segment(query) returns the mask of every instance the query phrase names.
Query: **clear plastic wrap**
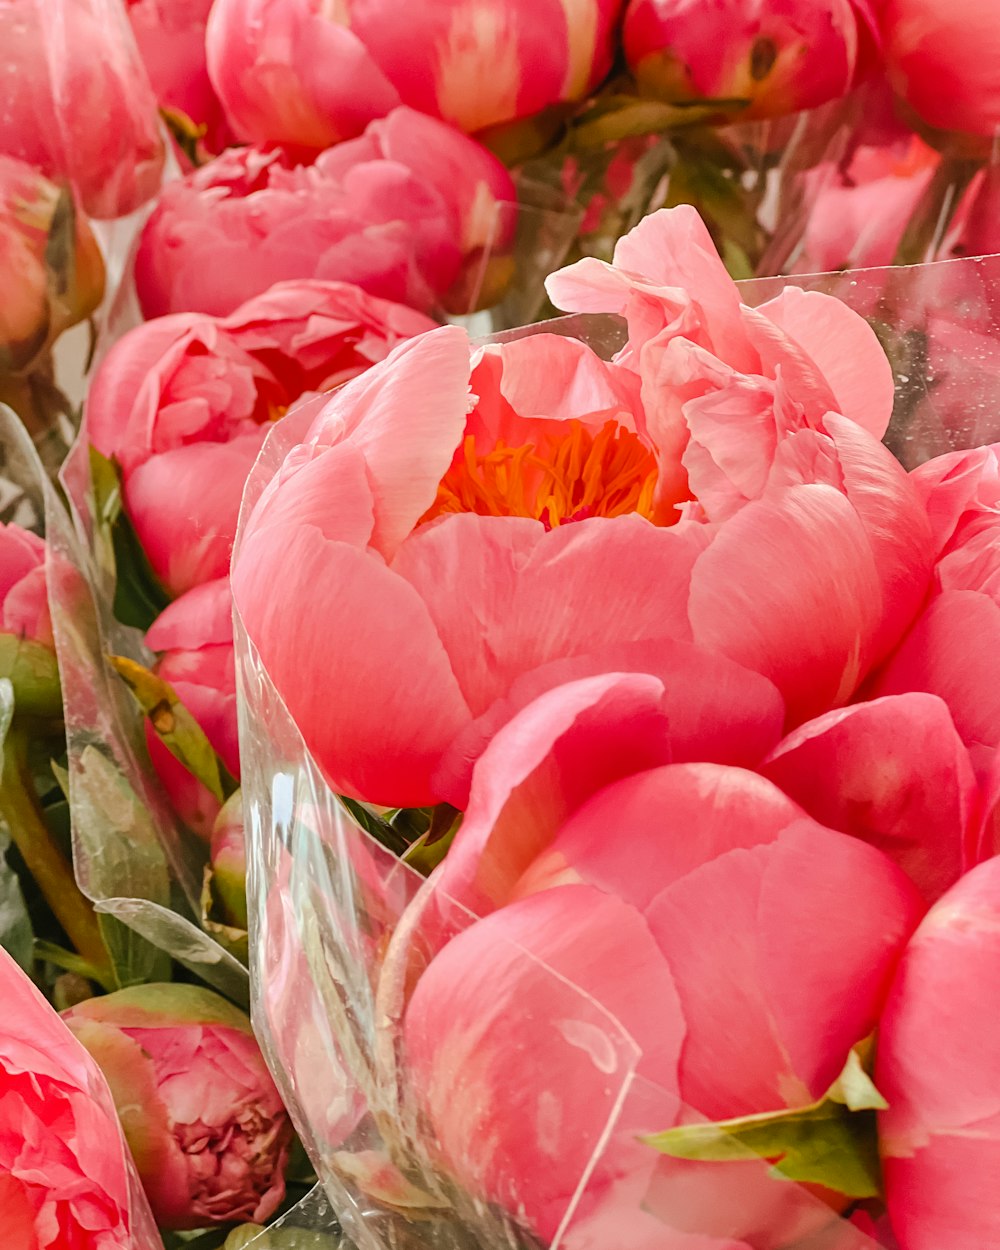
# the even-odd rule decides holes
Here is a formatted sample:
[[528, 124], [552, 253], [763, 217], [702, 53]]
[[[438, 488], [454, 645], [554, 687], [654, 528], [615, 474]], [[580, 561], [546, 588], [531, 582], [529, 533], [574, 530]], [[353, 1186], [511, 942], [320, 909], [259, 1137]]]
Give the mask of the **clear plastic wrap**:
[[[703, 1249], [873, 1250], [884, 1244], [863, 1204], [830, 1206], [810, 1188], [773, 1178], [767, 1163], [739, 1147], [711, 1181], [696, 1163], [681, 1207], [672, 1189], [658, 1203], [655, 1188], [612, 1183], [604, 1164], [624, 1138], [634, 1142], [639, 1125], [664, 1114], [670, 1096], [640, 1075], [641, 1055], [626, 1029], [605, 1006], [516, 946], [501, 957], [507, 976], [523, 980], [558, 1032], [546, 1060], [567, 1073], [565, 1088], [548, 1088], [547, 1150], [573, 1180], [546, 1219], [546, 1240], [539, 1243], [516, 1216], [516, 1193], [505, 1203], [484, 1201], [456, 1177], [455, 1152], [435, 1137], [421, 1108], [427, 1094], [404, 1060], [400, 1025], [412, 986], [445, 943], [477, 920], [389, 850], [385, 815], [332, 794], [239, 620], [236, 629], [255, 1022], [266, 1056], [347, 1239], [358, 1250], [523, 1250], [620, 1246], [633, 1250]], [[896, 377], [896, 404], [889, 442], [909, 467], [941, 452], [995, 438], [1000, 427], [1000, 363], [993, 334], [1000, 281], [1000, 256], [934, 265], [749, 282], [742, 287], [744, 301], [758, 305], [786, 284], [833, 293], [871, 319], [891, 357]], [[244, 520], [323, 402], [316, 400], [277, 425], [265, 445], [244, 496]], [[622, 325], [613, 318], [573, 317], [508, 332], [501, 341], [545, 331], [578, 338], [608, 357], [622, 344]], [[560, 1113], [582, 1059], [601, 1072], [585, 1121]], [[756, 1233], [740, 1241], [725, 1212], [755, 1210]], [[466, 1069], [455, 1063], [452, 1096], [462, 1099]], [[514, 1069], [530, 1073], [533, 1055], [517, 1054]], [[703, 1120], [691, 1107], [674, 1108], [685, 1123]], [[504, 1175], [491, 1180], [493, 1193], [504, 1193]], [[323, 1216], [310, 1227], [333, 1227]]]
[[26, 431], [10, 410], [0, 408], [0, 446], [4, 455], [2, 474], [9, 497], [3, 517], [43, 526], [48, 547], [47, 576], [52, 624], [60, 670], [68, 756], [66, 774], [61, 780], [70, 802], [75, 875], [82, 893], [94, 904], [112, 960], [112, 985], [127, 985], [168, 977], [170, 955], [222, 993], [243, 1005], [248, 1001], [247, 969], [197, 924], [206, 849], [178, 827], [155, 780], [146, 755], [140, 711], [106, 659], [108, 653], [149, 661], [137, 632], [118, 625], [111, 616], [107, 576], [99, 574], [53, 487], [44, 478]]

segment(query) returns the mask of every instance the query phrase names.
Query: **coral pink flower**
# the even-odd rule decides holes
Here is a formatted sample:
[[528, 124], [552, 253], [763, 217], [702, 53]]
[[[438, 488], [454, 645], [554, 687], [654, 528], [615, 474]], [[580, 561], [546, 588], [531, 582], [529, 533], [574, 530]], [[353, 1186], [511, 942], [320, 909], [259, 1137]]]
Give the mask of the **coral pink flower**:
[[932, 127], [983, 138], [987, 150], [1000, 125], [1000, 31], [993, 8], [976, 0], [884, 0], [879, 9], [889, 73], [895, 87], [919, 116]]
[[614, 53], [613, 35], [622, 0], [431, 0], [401, 7], [380, 0], [362, 5], [310, 0], [215, 0], [208, 31], [209, 71], [238, 133], [250, 142], [278, 142], [320, 149], [360, 133], [369, 121], [387, 114], [400, 102], [471, 132], [531, 116], [552, 105], [583, 98], [609, 71]]
[[836, 300], [794, 292], [758, 311], [745, 309], [693, 212], [677, 210], [649, 217], [620, 247], [616, 267], [581, 265], [559, 276], [552, 289], [585, 305], [627, 312], [630, 344], [611, 364], [577, 341], [542, 333], [471, 353], [463, 332], [446, 327], [410, 343], [333, 397], [268, 487], [251, 517], [232, 577], [237, 605], [275, 684], [335, 789], [387, 805], [463, 802], [477, 748], [517, 706], [553, 684], [621, 664], [682, 673], [681, 648], [694, 644], [699, 669], [715, 666], [754, 730], [735, 748], [721, 716], [684, 714], [699, 749], [724, 762], [754, 764], [773, 724], [773, 691], [746, 677], [749, 669], [779, 688], [792, 724], [847, 702], [871, 667], [895, 645], [923, 599], [929, 563], [927, 522], [910, 481], [879, 442], [891, 405], [892, 376], [868, 326]]
[[476, 268], [486, 248], [498, 240], [497, 206], [515, 201], [513, 182], [501, 163], [481, 145], [436, 120], [399, 108], [355, 140], [321, 153], [311, 165], [297, 165], [279, 150], [234, 149], [167, 187], [143, 232], [136, 262], [136, 284], [146, 317], [190, 310], [223, 315], [282, 280], [321, 279], [355, 284], [371, 294], [427, 311], [441, 302], [468, 267]]
[[[239, 750], [236, 712], [235, 665], [232, 629], [232, 599], [227, 577], [194, 588], [166, 608], [146, 633], [147, 646], [160, 653], [155, 671], [172, 686], [181, 701], [199, 723], [230, 774], [239, 777]], [[219, 808], [218, 800], [165, 747], [151, 727], [147, 725], [147, 738], [151, 759], [176, 811], [195, 832], [208, 839]]]
[[153, 1250], [159, 1243], [140, 1195], [133, 1214], [127, 1157], [109, 1090], [98, 1068], [9, 955], [0, 948], [0, 972], [5, 1018], [0, 1037], [0, 1207], [6, 1244], [19, 1250], [59, 1250], [85, 1246], [92, 1250]]
[[772, 117], [812, 107], [844, 95], [871, 66], [878, 35], [872, 0], [813, 0], [806, 4], [777, 0], [715, 0], [709, 5], [696, 0], [631, 0], [626, 13], [624, 32], [625, 54], [643, 90], [677, 103], [719, 100], [719, 112], [743, 118]]
[[89, 216], [104, 218], [130, 214], [157, 191], [164, 158], [156, 102], [120, 5], [112, 0], [5, 0], [0, 6], [0, 115], [3, 119], [0, 152], [37, 166], [46, 176], [73, 181]]
[[417, 312], [370, 297], [344, 283], [294, 282], [276, 286], [223, 321], [201, 316], [172, 316], [138, 327], [116, 344], [96, 374], [87, 403], [87, 429], [90, 440], [104, 455], [115, 457], [123, 474], [125, 507], [155, 572], [173, 594], [227, 573], [244, 482], [271, 422], [305, 393], [333, 388], [383, 357], [398, 341], [427, 329], [432, 323]]
[[235, 1221], [264, 1221], [271, 1216], [285, 1195], [284, 1171], [292, 1127], [254, 1038], [249, 1019], [226, 1000], [198, 986], [179, 984], [147, 984], [85, 1001], [63, 1014], [68, 1025], [101, 1067], [110, 1086], [124, 1131], [158, 1223], [164, 1228], [185, 1229]]
[[128, 17], [152, 86], [162, 107], [181, 112], [198, 127], [204, 129], [203, 142], [209, 152], [220, 152], [233, 138], [222, 108], [209, 79], [206, 62], [206, 25], [213, 0], [128, 0]]
[[447, 1169], [469, 1190], [518, 1214], [546, 1243], [556, 1232], [574, 1198], [632, 1067], [647, 1093], [632, 1102], [588, 1184], [583, 1207], [614, 1201], [614, 1188], [627, 1180], [638, 1188], [636, 1202], [677, 1229], [766, 1246], [785, 1244], [817, 1218], [817, 1208], [795, 1186], [774, 1185], [755, 1164], [689, 1165], [661, 1159], [635, 1137], [678, 1122], [724, 1118], [804, 1104], [822, 1095], [838, 1074], [851, 1047], [874, 1027], [901, 947], [923, 911], [915, 890], [883, 854], [859, 840], [821, 827], [767, 780], [742, 769], [706, 763], [664, 764], [670, 758], [671, 706], [663, 683], [649, 675], [613, 673], [550, 689], [498, 731], [475, 767], [468, 811], [448, 855], [424, 892], [440, 906], [425, 913], [423, 933], [440, 946], [417, 981], [404, 1016], [406, 1074]]
[[892, 1225], [903, 1250], [980, 1250], [1000, 1240], [1000, 1209], [988, 1197], [1000, 1159], [1000, 1122], [996, 1094], [1000, 1061], [1000, 1039], [993, 1024], [995, 1003], [991, 990], [1000, 976], [1000, 860], [995, 858], [971, 871], [929, 912], [906, 949], [881, 1022], [875, 1080], [890, 1106], [878, 1117], [887, 1202]]

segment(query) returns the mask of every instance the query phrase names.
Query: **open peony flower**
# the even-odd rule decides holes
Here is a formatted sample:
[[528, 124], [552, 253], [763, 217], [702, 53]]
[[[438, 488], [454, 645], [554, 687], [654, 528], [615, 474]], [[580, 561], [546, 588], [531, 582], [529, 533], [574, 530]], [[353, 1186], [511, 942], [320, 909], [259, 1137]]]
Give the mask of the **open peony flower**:
[[[227, 577], [194, 588], [169, 605], [147, 631], [146, 644], [159, 654], [155, 672], [170, 685], [190, 713], [195, 717], [228, 771], [239, 778], [239, 750], [236, 713], [236, 687], [232, 619], [232, 597]], [[146, 735], [151, 760], [175, 810], [194, 831], [208, 840], [220, 806], [218, 800], [174, 757], [147, 722]]]
[[875, 1081], [889, 1103], [879, 1122], [886, 1195], [892, 1226], [904, 1250], [984, 1250], [1000, 1240], [1000, 1212], [992, 1198], [992, 1187], [1000, 1157], [1000, 1122], [996, 1094], [1000, 1061], [1000, 1039], [994, 1026], [995, 1000], [992, 990], [1000, 976], [1000, 859], [994, 858], [967, 875], [930, 910], [905, 951], [881, 1024]]
[[173, 594], [227, 574], [244, 483], [272, 421], [303, 395], [335, 387], [384, 357], [396, 343], [433, 325], [420, 314], [339, 283], [301, 281], [278, 284], [224, 320], [192, 315], [166, 317], [136, 328], [115, 345], [96, 373], [87, 402], [87, 432], [91, 442], [106, 456], [115, 458], [123, 474], [125, 508], [156, 574]]
[[377, 0], [364, 4], [316, 3], [312, 0], [215, 0], [207, 35], [210, 74], [237, 132], [249, 142], [278, 142], [319, 149], [359, 134], [369, 121], [388, 114], [399, 102], [472, 132], [533, 115], [550, 106], [583, 98], [610, 70], [614, 52], [613, 38], [622, 0], [430, 0], [402, 6]]
[[126, 1137], [158, 1223], [164, 1228], [183, 1229], [235, 1221], [264, 1221], [272, 1215], [284, 1196], [284, 1170], [292, 1127], [256, 1043], [248, 1018], [225, 1000], [197, 985], [149, 984], [88, 1000], [63, 1013], [68, 1026], [99, 1064], [111, 1088]]
[[809, 0], [805, 3], [790, 3], [786, 0], [727, 0], [630, 0], [625, 16], [624, 45], [628, 62], [644, 92], [681, 104], [718, 101], [719, 113], [736, 118], [774, 117], [812, 107], [844, 95], [872, 67], [878, 36], [873, 0]]
[[[574, 681], [546, 692], [499, 730], [475, 766], [469, 806], [447, 857], [426, 887], [418, 931], [424, 940], [404, 1018], [404, 1070], [411, 1095], [427, 1119], [440, 1164], [472, 1194], [504, 1206], [548, 1244], [579, 1197], [576, 1218], [628, 1223], [641, 1210], [661, 1221], [660, 1244], [671, 1246], [670, 1231], [721, 1239], [721, 1246], [780, 1247], [832, 1221], [832, 1211], [795, 1185], [773, 1180], [755, 1160], [705, 1164], [665, 1158], [640, 1138], [670, 1126], [803, 1106], [821, 1097], [837, 1077], [850, 1049], [875, 1026], [901, 947], [924, 911], [905, 875], [874, 847], [819, 825], [772, 783], [742, 768], [706, 763], [671, 763], [674, 701], [664, 683], [651, 675], [619, 672]], [[612, 1132], [590, 1175], [587, 1163], [610, 1125]], [[711, 687], [694, 682], [694, 697]]]
[[[716, 668], [720, 704], [688, 712], [722, 762], [754, 765], [770, 747], [777, 687], [790, 726], [848, 701], [871, 668], [894, 646], [923, 600], [930, 558], [927, 521], [912, 483], [880, 443], [892, 406], [892, 374], [869, 326], [835, 299], [792, 291], [758, 310], [745, 309], [693, 209], [650, 216], [619, 245], [614, 267], [584, 261], [549, 281], [556, 299], [590, 311], [625, 312], [629, 344], [610, 364], [578, 341], [544, 333], [471, 352], [463, 331], [447, 327], [420, 337], [332, 397], [265, 491], [249, 520], [232, 575], [237, 607], [266, 668], [335, 790], [387, 805], [465, 804], [470, 766], [499, 724], [544, 689], [573, 678], [626, 666], [681, 679], [687, 664]], [[717, 730], [723, 723], [742, 726], [739, 744]], [[740, 690], [737, 715], [722, 690]]]
[[507, 242], [497, 221], [497, 206], [515, 202], [514, 186], [504, 166], [482, 146], [442, 123], [403, 107], [370, 126], [361, 137], [321, 153], [312, 164], [303, 165], [279, 149], [234, 149], [167, 187], [144, 229], [136, 260], [136, 288], [146, 317], [190, 310], [223, 316], [282, 280], [319, 279], [353, 284], [373, 295], [426, 311], [440, 304], [463, 274], [463, 267], [476, 268], [488, 246]]
[[0, 6], [0, 153], [26, 161], [48, 177], [73, 183], [88, 214], [101, 219], [132, 213], [157, 191], [165, 157], [155, 98], [137, 52], [122, 6], [109, 0], [5, 0]]
[[133, 1212], [127, 1157], [109, 1090], [98, 1068], [9, 955], [0, 948], [0, 984], [4, 1005], [4, 1025], [0, 1033], [0, 1208], [5, 1245], [25, 1250], [62, 1250], [81, 1246], [93, 1250], [152, 1250], [159, 1244], [140, 1199]]

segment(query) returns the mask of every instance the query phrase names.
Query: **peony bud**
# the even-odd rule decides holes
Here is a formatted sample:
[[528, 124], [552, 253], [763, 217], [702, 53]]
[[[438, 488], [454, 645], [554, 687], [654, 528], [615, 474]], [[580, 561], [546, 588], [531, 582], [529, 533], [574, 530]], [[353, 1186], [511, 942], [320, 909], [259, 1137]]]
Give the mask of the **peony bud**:
[[978, 0], [885, 0], [880, 14], [890, 78], [899, 93], [926, 124], [938, 130], [957, 132], [991, 142], [1000, 127], [1000, 23], [995, 5]]
[[57, 187], [26, 162], [0, 155], [0, 287], [5, 293], [0, 310], [0, 373], [25, 369], [36, 355], [63, 330], [83, 319], [97, 307], [103, 295], [104, 269], [97, 243], [68, 190]]
[[157, 191], [165, 157], [155, 100], [119, 2], [101, 0], [6, 0], [0, 6], [0, 152], [37, 165], [47, 176], [69, 180], [76, 187], [88, 214], [101, 219], [132, 213]]
[[57, 717], [62, 710], [58, 669], [54, 652], [44, 566], [46, 544], [34, 534], [14, 524], [0, 525], [0, 677], [12, 681], [16, 706], [25, 713]]
[[285, 1195], [284, 1173], [291, 1131], [289, 1120], [253, 1035], [248, 1017], [221, 997], [199, 986], [151, 983], [78, 1004], [63, 1015], [69, 1026], [100, 1066], [111, 1089], [122, 1125], [158, 1224], [169, 1229], [197, 1228], [218, 1223], [269, 1219]]
[[357, 4], [326, 0], [214, 0], [207, 35], [209, 73], [239, 136], [253, 143], [275, 142], [316, 149], [359, 135], [370, 121], [384, 116], [401, 103], [451, 123], [470, 133], [532, 116], [553, 105], [583, 98], [609, 72], [614, 54], [614, 31], [623, 0], [427, 0], [402, 5], [385, 0]]
[[709, 5], [697, 0], [630, 0], [623, 31], [626, 57], [644, 92], [677, 104], [718, 101], [720, 114], [739, 118], [775, 117], [818, 105], [846, 94], [868, 68], [870, 50], [877, 40], [867, 0], [813, 0], [809, 3], [790, 4], [772, 0], [717, 0]]
[[246, 845], [241, 791], [236, 791], [222, 807], [213, 827], [210, 850], [213, 888], [223, 910], [227, 923], [236, 928], [246, 931], [248, 920], [246, 886]]

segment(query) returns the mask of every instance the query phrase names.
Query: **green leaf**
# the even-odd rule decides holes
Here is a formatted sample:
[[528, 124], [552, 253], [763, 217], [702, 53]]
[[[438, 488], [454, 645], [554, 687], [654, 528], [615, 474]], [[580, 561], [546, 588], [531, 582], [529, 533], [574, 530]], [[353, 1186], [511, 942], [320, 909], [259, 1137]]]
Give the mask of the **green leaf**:
[[707, 1161], [744, 1160], [754, 1156], [772, 1161], [771, 1175], [785, 1180], [819, 1184], [853, 1199], [880, 1197], [881, 1179], [877, 1144], [876, 1111], [888, 1105], [864, 1070], [862, 1047], [852, 1052], [842, 1073], [823, 1099], [807, 1106], [704, 1124], [681, 1125], [644, 1139], [653, 1148], [672, 1157]]
[[179, 698], [171, 685], [142, 665], [126, 657], [110, 655], [109, 660], [112, 666], [124, 680], [158, 736], [174, 757], [222, 803], [235, 789], [235, 783], [225, 772], [203, 729]]
[[171, 600], [153, 571], [145, 552], [123, 507], [120, 476], [117, 464], [91, 446], [90, 464], [96, 526], [102, 535], [105, 553], [105, 564], [115, 575], [114, 616], [123, 623], [145, 631]]
[[39, 940], [34, 943], [34, 955], [39, 960], [50, 963], [64, 971], [73, 973], [101, 985], [106, 989], [118, 988], [109, 984], [105, 975], [91, 963], [76, 953], [51, 942]]
[[9, 682], [19, 713], [53, 719], [62, 715], [62, 700], [58, 664], [52, 648], [8, 633], [0, 633], [0, 678]]

